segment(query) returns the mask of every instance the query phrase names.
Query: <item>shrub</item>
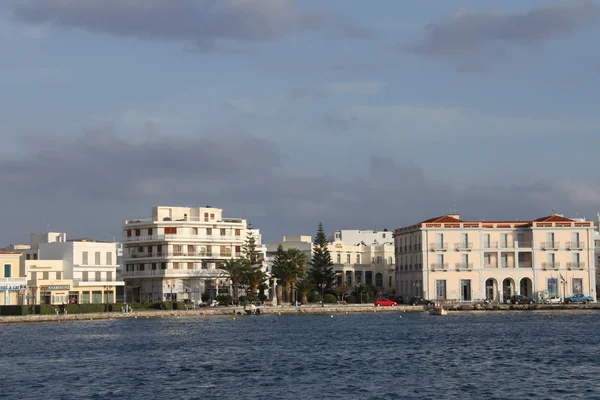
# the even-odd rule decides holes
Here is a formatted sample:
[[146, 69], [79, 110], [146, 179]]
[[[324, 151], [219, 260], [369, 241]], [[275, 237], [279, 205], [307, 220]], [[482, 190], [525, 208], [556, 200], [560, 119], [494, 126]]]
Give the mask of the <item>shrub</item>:
[[309, 295], [308, 293], [307, 299], [309, 303], [320, 303], [321, 301], [321, 297], [319, 294], [311, 293]]
[[323, 296], [323, 302], [329, 304], [333, 304], [337, 303], [337, 298], [335, 295], [331, 294], [328, 293]]
[[356, 303], [356, 298], [352, 295], [347, 297], [346, 296], [346, 301], [348, 304], [352, 304]]
[[228, 305], [233, 304], [233, 299], [231, 295], [218, 295], [216, 298], [217, 302], [218, 300], [219, 305]]

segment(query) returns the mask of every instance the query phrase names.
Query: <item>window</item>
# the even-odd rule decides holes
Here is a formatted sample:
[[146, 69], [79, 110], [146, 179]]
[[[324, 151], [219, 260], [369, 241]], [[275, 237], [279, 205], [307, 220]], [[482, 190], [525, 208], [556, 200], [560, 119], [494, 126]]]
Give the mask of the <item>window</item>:
[[135, 232], [135, 236], [139, 237], [141, 234], [141, 229], [136, 229]]
[[33, 260], [37, 260], [38, 259], [38, 255], [39, 254], [35, 253], [33, 255]]
[[101, 304], [102, 302], [102, 292], [100, 291], [92, 291], [92, 304]]
[[226, 229], [222, 228], [220, 230], [220, 235], [222, 236], [226, 236]]
[[502, 253], [501, 256], [501, 267], [504, 268], [508, 268], [509, 264], [509, 260], [508, 255], [507, 253]]
[[554, 233], [547, 233], [547, 246], [550, 247], [554, 247]]
[[180, 256], [181, 254], [181, 245], [173, 245], [173, 255], [176, 256]]
[[461, 233], [461, 247], [464, 248], [468, 248], [468, 233]]
[[526, 247], [522, 245], [525, 243], [525, 233], [523, 232], [518, 232], [517, 235], [517, 240], [521, 248], [522, 247]]
[[157, 264], [158, 263], [152, 263], [151, 265], [151, 269], [154, 270], [156, 270]]
[[30, 254], [26, 254], [26, 259], [29, 260], [30, 260], [31, 256]]
[[49, 278], [49, 273], [50, 272], [46, 271], [42, 273], [42, 279], [44, 280], [48, 280]]
[[215, 217], [215, 214], [212, 214], [211, 212], [210, 217], [212, 219], [216, 218]]
[[193, 245], [188, 245], [187, 248], [187, 254], [190, 255], [195, 255], [195, 246]]
[[132, 235], [132, 230], [126, 230], [126, 233], [127, 237], [131, 237]]
[[436, 280], [436, 299], [442, 299], [440, 300], [446, 299], [446, 280]]
[[[112, 258], [112, 252], [106, 252], [106, 265], [113, 265]], [[149, 253], [151, 253], [151, 246], [149, 249]]]
[[164, 229], [164, 233], [167, 234], [177, 234], [177, 227], [165, 227]]
[[89, 252], [86, 251], [82, 252], [82, 265], [88, 265], [88, 253]]
[[461, 300], [464, 301], [470, 301], [471, 299], [471, 280], [467, 279], [463, 279], [462, 281], [461, 279]]
[[101, 272], [100, 271], [96, 271], [98, 272], [95, 272], [95, 280], [96, 282], [100, 282], [102, 280], [101, 276]]
[[101, 265], [101, 253], [99, 252], [95, 252], [95, 265]]
[[573, 295], [582, 294], [583, 294], [583, 291], [582, 278], [573, 278], [572, 281], [572, 287]]
[[392, 287], [392, 278], [390, 275], [388, 278], [388, 287]]
[[161, 270], [165, 270], [167, 266], [167, 263], [166, 262], [162, 262], [161, 265]]
[[241, 230], [239, 229], [235, 229], [235, 236], [240, 236], [241, 234]]
[[212, 228], [206, 228], [206, 234], [210, 236], [211, 234], [212, 236]]
[[346, 262], [347, 264], [351, 264], [351, 256], [349, 253], [346, 258]]
[[548, 256], [548, 267], [550, 268], [554, 268], [555, 266], [555, 254], [553, 253], [549, 253]]
[[490, 234], [485, 234], [484, 237], [484, 248], [490, 248], [491, 246], [490, 238]]
[[548, 278], [547, 283], [547, 289], [550, 296], [554, 295], [558, 295], [558, 285], [557, 278]]
[[82, 298], [81, 303], [84, 304], [89, 304], [90, 302], [90, 292], [88, 291], [83, 291], [82, 294]]
[[204, 215], [204, 221], [207, 222], [209, 221], [209, 215], [210, 214], [206, 213]]
[[572, 267], [575, 268], [579, 268], [580, 266], [580, 253], [573, 253], [572, 256]]
[[187, 264], [187, 268], [188, 270], [192, 270], [194, 267], [194, 263], [192, 262], [188, 262]]
[[461, 257], [461, 268], [468, 268], [469, 266], [469, 255], [467, 254], [462, 254]]
[[241, 253], [241, 246], [235, 246], [235, 252], [237, 253]]
[[180, 263], [178, 262], [173, 262], [173, 269], [179, 269], [179, 267]]
[[7, 278], [11, 278], [11, 269], [12, 265], [10, 264], [4, 264], [4, 277]]
[[444, 268], [444, 255], [442, 254], [438, 254], [437, 257], [437, 268]]
[[500, 246], [503, 248], [507, 248], [508, 246], [508, 235], [506, 234], [501, 234], [500, 241]]
[[337, 256], [337, 263], [340, 264], [341, 264], [341, 254], [338, 253]]
[[62, 273], [61, 271], [57, 271], [56, 274], [56, 278], [57, 280], [61, 280], [62, 278]]
[[443, 248], [444, 235], [440, 233], [437, 233], [436, 236], [436, 248], [441, 249]]
[[392, 257], [388, 257], [388, 265], [393, 265], [394, 263], [393, 264], [393, 259]]
[[153, 228], [148, 228], [148, 236], [152, 236], [153, 234]]
[[484, 268], [488, 268], [491, 267], [491, 253], [484, 253]]
[[383, 262], [383, 257], [381, 256], [377, 256], [376, 259], [377, 264], [382, 264]]
[[572, 240], [571, 247], [577, 248], [581, 247], [579, 245], [579, 233], [577, 232], [573, 232], [572, 235]]
[[356, 263], [359, 264], [360, 264], [360, 256], [358, 253], [356, 256]]
[[89, 272], [86, 271], [82, 272], [82, 280], [83, 282], [87, 282], [88, 280], [88, 273]]
[[206, 255], [208, 256], [212, 256], [212, 245], [207, 245], [206, 248]]
[[381, 287], [383, 287], [383, 278], [381, 273], [377, 273], [375, 277], [376, 286], [380, 288]]

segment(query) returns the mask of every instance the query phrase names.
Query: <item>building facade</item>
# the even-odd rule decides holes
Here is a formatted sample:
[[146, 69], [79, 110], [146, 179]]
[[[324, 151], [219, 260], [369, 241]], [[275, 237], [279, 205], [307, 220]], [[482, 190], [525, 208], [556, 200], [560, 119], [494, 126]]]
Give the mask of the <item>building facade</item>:
[[117, 257], [119, 243], [98, 241], [86, 239], [67, 240], [66, 233], [49, 232], [30, 234], [30, 243], [14, 245], [8, 247], [22, 252], [24, 256], [20, 260], [20, 267], [21, 275], [26, 277], [27, 289], [26, 299], [28, 304], [63, 304], [112, 303], [116, 301], [115, 293], [117, 288], [124, 286], [124, 282], [117, 279], [118, 262]]
[[261, 238], [258, 230], [248, 230], [247, 221], [240, 218], [224, 218], [222, 209], [214, 208], [209, 206], [196, 208], [156, 206], [152, 210], [152, 217], [126, 220], [123, 227], [124, 231], [123, 264], [122, 276], [126, 283], [126, 302], [149, 302], [190, 300], [196, 302], [200, 301], [202, 293], [214, 297], [219, 294], [231, 294], [230, 280], [222, 277], [221, 265], [228, 259], [242, 257], [242, 247], [249, 231], [255, 237], [258, 246], [257, 250], [264, 254], [267, 250], [260, 243]]
[[596, 298], [596, 285], [594, 227], [592, 222], [569, 219], [558, 214], [530, 221], [462, 221], [458, 215], [446, 215], [395, 230], [394, 237], [396, 260], [396, 283], [397, 293], [406, 297], [417, 296], [432, 299], [466, 301], [490, 300], [503, 302], [515, 293], [538, 299], [553, 295], [564, 297], [582, 293]]
[[26, 277], [21, 273], [20, 262], [22, 255], [20, 252], [12, 252], [0, 251], [0, 264], [2, 267], [0, 278], [0, 305], [23, 305], [26, 298]]

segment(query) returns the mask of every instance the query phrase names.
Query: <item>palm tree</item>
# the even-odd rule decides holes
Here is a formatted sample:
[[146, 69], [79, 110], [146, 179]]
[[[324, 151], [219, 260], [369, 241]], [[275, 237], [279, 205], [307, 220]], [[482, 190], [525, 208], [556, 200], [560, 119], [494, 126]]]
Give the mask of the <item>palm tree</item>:
[[304, 254], [298, 249], [293, 248], [288, 250], [287, 251], [287, 271], [286, 278], [287, 278], [285, 282], [290, 294], [289, 298], [292, 302], [297, 300], [294, 298], [295, 288], [295, 284], [298, 278], [303, 278], [306, 274], [306, 258]]
[[296, 283], [296, 287], [301, 298], [301, 304], [306, 305], [308, 302], [307, 297], [308, 293], [312, 291], [313, 290], [315, 286], [313, 282], [309, 279], [307, 278], [303, 278], [305, 279], [300, 280]]
[[262, 283], [266, 281], [268, 278], [267, 274], [259, 268], [250, 268], [246, 273], [245, 281], [250, 286], [252, 296], [254, 296], [257, 292]]
[[272, 265], [271, 270], [272, 275], [277, 279], [276, 293], [277, 301], [277, 305], [282, 305], [283, 293], [282, 289], [286, 278], [287, 264], [287, 253], [280, 244], [275, 255]]
[[238, 302], [239, 296], [239, 287], [240, 283], [244, 280], [250, 267], [247, 260], [241, 259], [233, 259], [225, 261], [221, 268], [221, 272], [220, 277], [227, 278], [231, 280], [233, 292], [233, 299], [235, 304], [239, 303]]

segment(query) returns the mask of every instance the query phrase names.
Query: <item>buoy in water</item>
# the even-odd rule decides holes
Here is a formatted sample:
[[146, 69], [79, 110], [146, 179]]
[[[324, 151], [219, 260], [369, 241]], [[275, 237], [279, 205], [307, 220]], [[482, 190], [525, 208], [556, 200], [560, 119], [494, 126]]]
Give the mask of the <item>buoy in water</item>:
[[234, 318], [233, 316], [233, 320], [236, 320], [235, 316]]
[[547, 318], [551, 318], [551, 315], [547, 315]]

